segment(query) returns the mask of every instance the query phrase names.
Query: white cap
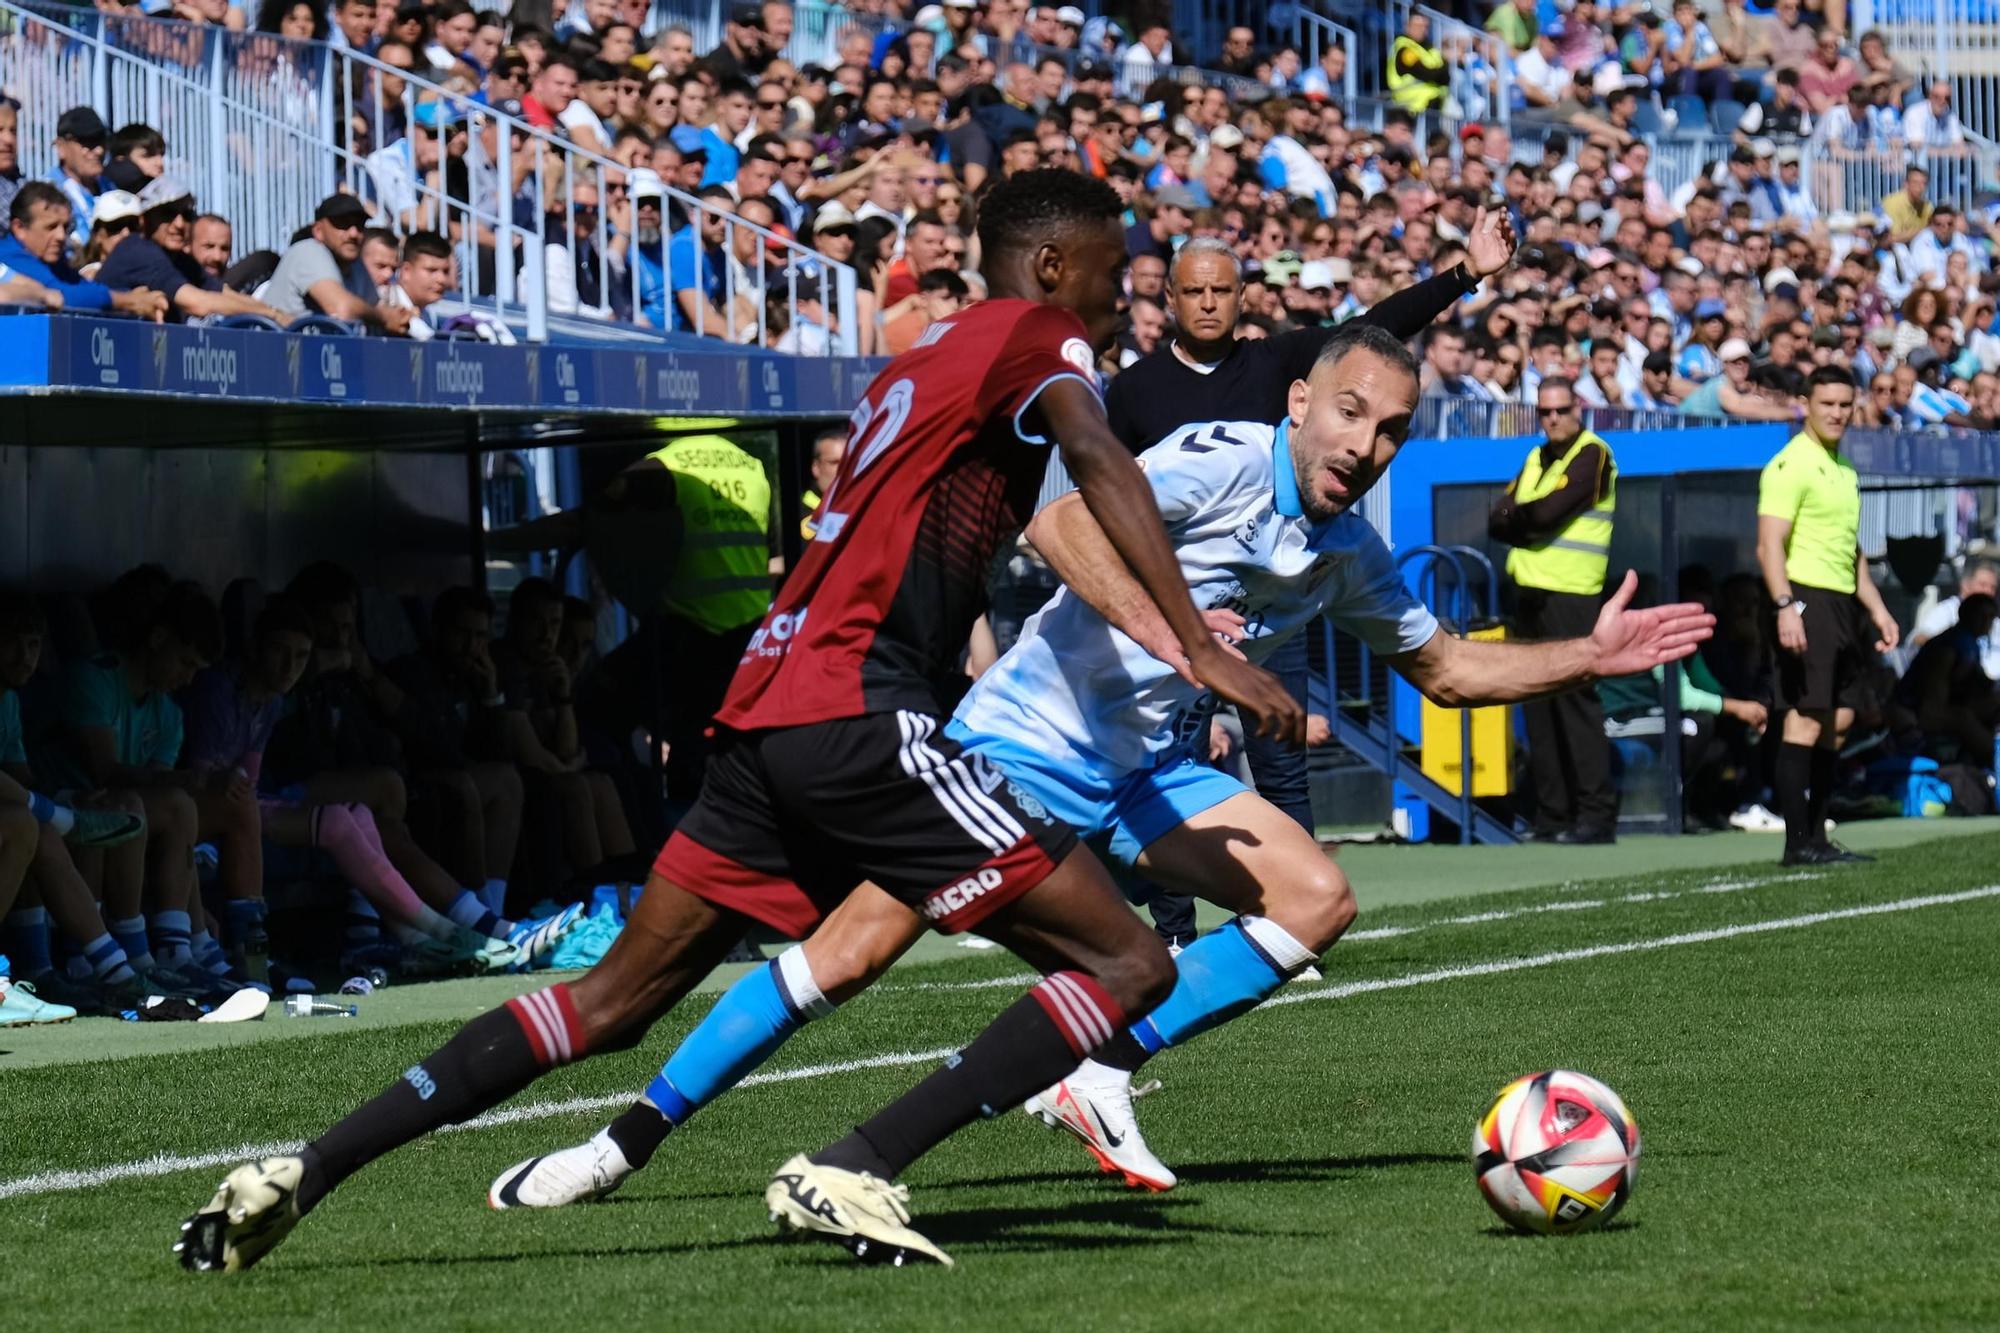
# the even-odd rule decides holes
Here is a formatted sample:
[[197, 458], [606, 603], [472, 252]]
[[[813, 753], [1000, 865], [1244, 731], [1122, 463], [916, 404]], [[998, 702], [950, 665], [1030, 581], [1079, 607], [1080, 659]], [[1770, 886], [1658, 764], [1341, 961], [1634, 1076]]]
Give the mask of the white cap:
[[1788, 284], [1798, 286], [1800, 281], [1795, 271], [1788, 267], [1779, 266], [1771, 270], [1765, 277], [1763, 286], [1766, 293], [1774, 292], [1778, 286]]
[[1752, 355], [1750, 345], [1742, 338], [1732, 338], [1724, 341], [1718, 351], [1719, 359], [1725, 362], [1741, 359], [1747, 359]]
[[93, 209], [93, 224], [106, 223], [123, 219], [139, 217], [143, 211], [137, 196], [122, 190], [112, 190], [96, 197]]
[[193, 191], [179, 178], [168, 172], [148, 182], [139, 193], [137, 201], [141, 208], [147, 211], [193, 197]]
[[1085, 15], [1081, 9], [1072, 5], [1066, 5], [1057, 9], [1056, 14], [1057, 21], [1062, 24], [1081, 27], [1085, 21]]
[[649, 168], [635, 168], [628, 175], [628, 193], [634, 201], [644, 198], [663, 198], [665, 191], [664, 183], [657, 172]]
[[812, 220], [812, 233], [816, 235], [837, 226], [854, 226], [856, 222], [855, 215], [843, 205], [836, 201], [830, 201], [820, 207]]
[[928, 27], [943, 23], [943, 9], [941, 5], [933, 3], [925, 5], [917, 11], [912, 20], [912, 25], [916, 27]]
[[1327, 260], [1305, 262], [1299, 270], [1299, 287], [1308, 290], [1330, 290], [1334, 284], [1331, 265]]
[[1692, 256], [1686, 256], [1676, 262], [1676, 266], [1683, 272], [1692, 277], [1699, 278], [1706, 271], [1702, 261]]
[[1229, 150], [1240, 146], [1244, 141], [1244, 136], [1241, 130], [1232, 124], [1224, 124], [1211, 131], [1208, 142], [1211, 147]]

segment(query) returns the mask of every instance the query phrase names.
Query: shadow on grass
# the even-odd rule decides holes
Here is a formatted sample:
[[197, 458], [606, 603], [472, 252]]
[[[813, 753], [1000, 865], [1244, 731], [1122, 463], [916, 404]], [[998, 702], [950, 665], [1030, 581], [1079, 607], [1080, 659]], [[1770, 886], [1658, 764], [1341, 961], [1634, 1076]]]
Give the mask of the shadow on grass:
[[1572, 1240], [1582, 1237], [1619, 1233], [1638, 1229], [1640, 1223], [1629, 1219], [1619, 1219], [1589, 1230], [1562, 1237], [1548, 1236], [1523, 1231], [1504, 1225], [1494, 1225], [1483, 1228], [1481, 1234], [1492, 1240], [1549, 1240]]
[[[1173, 1167], [1182, 1183], [1288, 1183], [1323, 1184], [1360, 1171], [1436, 1165], [1467, 1165], [1465, 1154], [1415, 1153], [1394, 1153], [1323, 1159], [1303, 1158], [1276, 1160], [1255, 1159], [1192, 1163]], [[1060, 1183], [1088, 1177], [1085, 1171], [1049, 1171], [1003, 1175], [981, 1175], [921, 1184], [925, 1192], [1024, 1184]]]
[[482, 1253], [370, 1255], [331, 1261], [286, 1264], [287, 1271], [308, 1272], [336, 1272], [359, 1269], [412, 1268], [420, 1269], [505, 1264], [551, 1260], [576, 1260], [661, 1257], [699, 1254], [708, 1251], [766, 1249], [794, 1244], [793, 1238], [772, 1234], [717, 1241], [650, 1245], [597, 1245], [586, 1248], [521, 1248], [518, 1244], [504, 1252]]

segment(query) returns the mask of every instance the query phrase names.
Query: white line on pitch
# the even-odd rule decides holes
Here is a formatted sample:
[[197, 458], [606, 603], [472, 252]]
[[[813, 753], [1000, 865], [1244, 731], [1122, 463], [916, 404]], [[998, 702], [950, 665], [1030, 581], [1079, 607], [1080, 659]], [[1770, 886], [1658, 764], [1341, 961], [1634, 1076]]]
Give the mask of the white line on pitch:
[[[1836, 921], [1919, 910], [2000, 896], [2000, 883], [1961, 892], [1923, 896], [1613, 944], [1586, 947], [1304, 990], [1286, 990], [1265, 1003], [1270, 1006], [1349, 998], [1356, 995], [1539, 968], [1600, 957], [1642, 952], [1816, 926]], [[236, 1163], [247, 1159], [298, 1151], [298, 1142], [241, 1145], [221, 1151], [190, 1155], [163, 1154], [93, 1169], [44, 1172], [0, 1182], [0, 1199], [79, 1190], [127, 1179], [148, 1178]], [[901, 1052], [752, 1075], [738, 1086], [744, 1087], [824, 1078], [861, 1070], [925, 1064], [945, 1058], [958, 1048], [942, 1047], [923, 1051]], [[473, 1129], [524, 1122], [627, 1105], [632, 1099], [630, 1093], [538, 1103], [492, 1112], [450, 1129]]]

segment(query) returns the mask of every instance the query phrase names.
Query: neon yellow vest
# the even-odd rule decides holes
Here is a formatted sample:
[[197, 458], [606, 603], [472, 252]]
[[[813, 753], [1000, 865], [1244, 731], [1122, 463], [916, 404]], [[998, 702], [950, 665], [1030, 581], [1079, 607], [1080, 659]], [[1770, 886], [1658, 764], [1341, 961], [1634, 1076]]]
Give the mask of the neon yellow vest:
[[1447, 90], [1446, 79], [1427, 80], [1405, 72], [1402, 68], [1404, 57], [1408, 56], [1427, 70], [1440, 75], [1445, 69], [1445, 61], [1441, 52], [1435, 48], [1425, 46], [1406, 35], [1398, 35], [1392, 43], [1385, 80], [1391, 98], [1400, 106], [1414, 114], [1421, 114], [1444, 100]]
[[1614, 524], [1616, 469], [1607, 443], [1586, 429], [1553, 466], [1543, 470], [1540, 447], [1531, 448], [1517, 481], [1513, 498], [1521, 505], [1547, 497], [1564, 484], [1568, 466], [1587, 445], [1597, 444], [1605, 448], [1607, 463], [1606, 482], [1602, 498], [1570, 520], [1560, 533], [1543, 545], [1513, 548], [1505, 564], [1508, 574], [1520, 586], [1547, 591], [1587, 595], [1601, 594], [1605, 583]]
[[649, 455], [674, 474], [676, 502], [684, 521], [683, 547], [662, 601], [663, 608], [717, 634], [760, 620], [770, 607], [769, 542], [771, 491], [762, 462], [720, 435], [686, 436]]

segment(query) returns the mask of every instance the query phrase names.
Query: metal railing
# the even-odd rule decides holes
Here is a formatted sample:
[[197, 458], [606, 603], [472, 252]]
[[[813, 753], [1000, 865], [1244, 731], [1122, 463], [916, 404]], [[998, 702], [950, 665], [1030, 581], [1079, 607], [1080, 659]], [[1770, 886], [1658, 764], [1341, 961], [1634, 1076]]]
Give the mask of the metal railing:
[[1293, 41], [1300, 51], [1305, 68], [1309, 70], [1317, 67], [1323, 54], [1328, 48], [1337, 46], [1347, 54], [1340, 94], [1350, 107], [1358, 94], [1356, 58], [1360, 49], [1360, 36], [1351, 28], [1319, 15], [1311, 13], [1301, 7], [1296, 11]]
[[[466, 299], [524, 313], [530, 339], [544, 338], [547, 329], [546, 248], [558, 242], [572, 261], [579, 242], [591, 248], [604, 314], [632, 312], [663, 331], [686, 325], [674, 309], [674, 278], [665, 236], [647, 239], [613, 223], [609, 204], [629, 189], [632, 172], [618, 163], [352, 49], [202, 25], [0, 0], [0, 84], [22, 101], [21, 167], [32, 176], [54, 170], [53, 122], [66, 107], [91, 104], [113, 125], [142, 120], [167, 138], [169, 169], [189, 180], [199, 204], [231, 219], [239, 252], [282, 248], [336, 187], [378, 204], [388, 175], [403, 176], [416, 207], [383, 220], [395, 232], [434, 228], [452, 238], [459, 257], [458, 286]], [[822, 329], [829, 350], [851, 356], [858, 348], [855, 273], [776, 233], [724, 213], [722, 244], [699, 262], [718, 266], [725, 338], [769, 346], [780, 333], [772, 324]], [[453, 196], [442, 171], [417, 170], [406, 127], [420, 105], [432, 101], [469, 120], [467, 151], [494, 189], [476, 200]], [[717, 212], [683, 191], [662, 187], [662, 223]], [[821, 279], [820, 312], [800, 308], [801, 279]], [[594, 220], [576, 204], [584, 183], [598, 193]], [[782, 285], [782, 301], [769, 300], [774, 272]], [[385, 80], [401, 84], [396, 96], [385, 95]], [[621, 285], [630, 302], [614, 300]]]

